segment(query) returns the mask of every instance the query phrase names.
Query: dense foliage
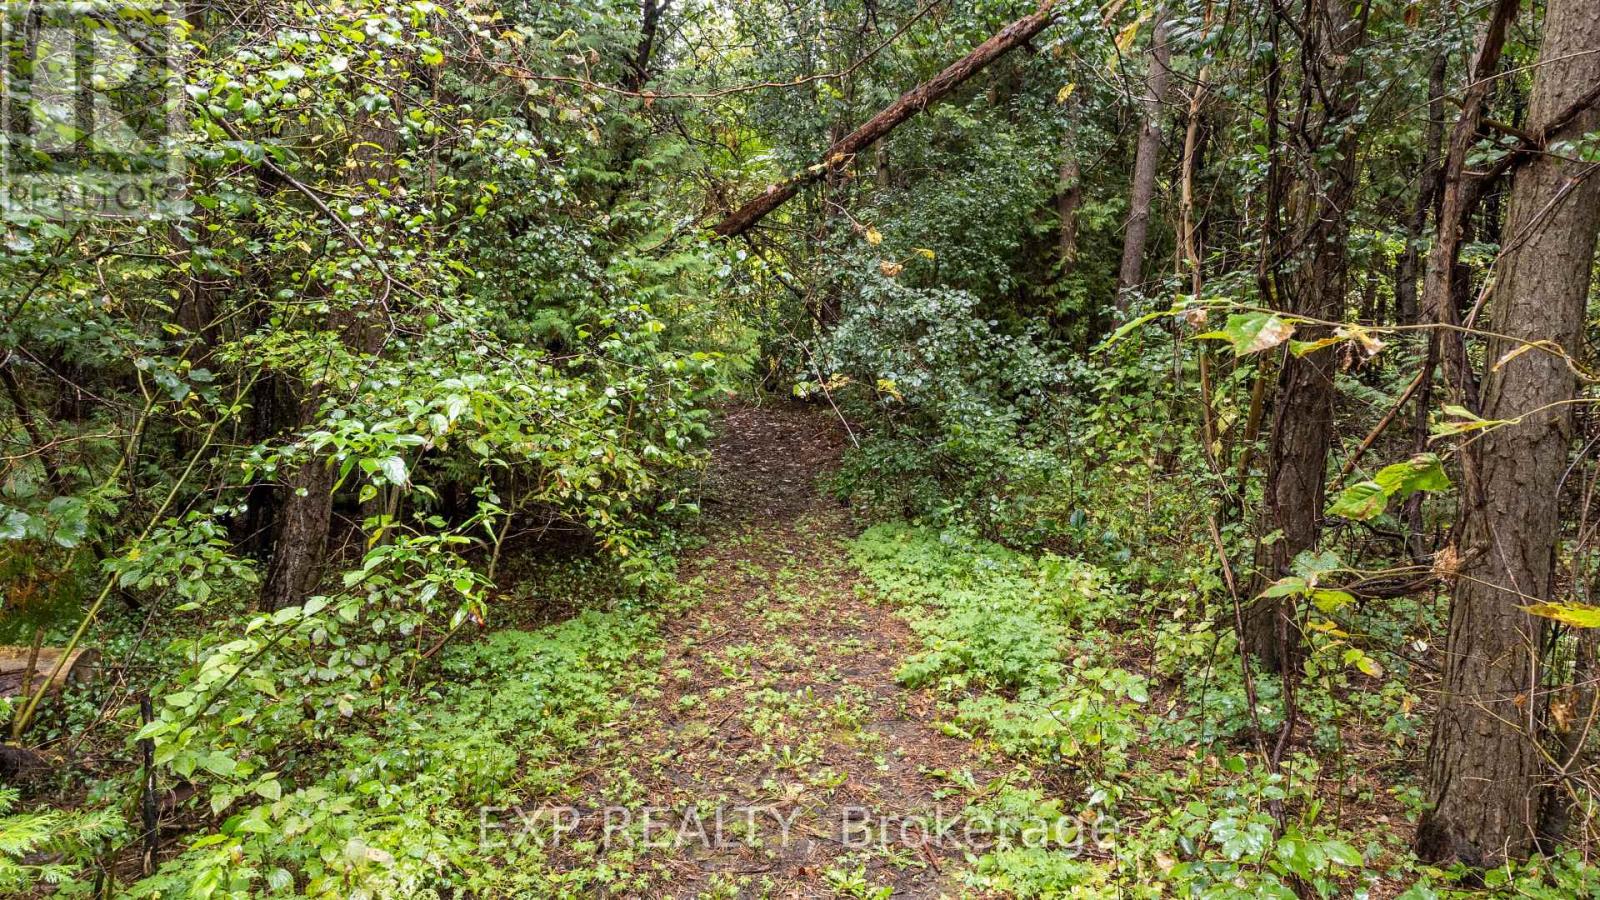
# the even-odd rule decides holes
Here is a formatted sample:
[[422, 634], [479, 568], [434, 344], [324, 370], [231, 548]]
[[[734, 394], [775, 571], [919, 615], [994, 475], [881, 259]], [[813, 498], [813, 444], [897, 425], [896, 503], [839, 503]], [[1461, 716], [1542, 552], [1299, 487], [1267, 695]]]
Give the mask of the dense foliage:
[[[835, 552], [914, 645], [892, 674], [939, 732], [982, 754], [981, 773], [922, 767], [972, 817], [1121, 824], [1113, 840], [1084, 855], [1012, 841], [964, 855], [946, 885], [974, 896], [1441, 896], [1483, 887], [1521, 896], [1599, 896], [1600, 608], [1593, 577], [1595, 238], [1600, 226], [1600, 25], [1583, 0], [1461, 6], [1429, 0], [1217, 2], [523, 0], [261, 0], [233, 8], [100, 3], [47, 12], [6, 4], [6, 191], [0, 211], [0, 632], [1, 682], [0, 891], [68, 896], [570, 896], [669, 892], [671, 865], [588, 842], [563, 855], [515, 841], [485, 849], [483, 808], [585, 797], [586, 757], [662, 693], [669, 623], [696, 612], [707, 581], [678, 567], [723, 511], [705, 509], [708, 449], [726, 409], [801, 401], [849, 444], [811, 474], [859, 528]], [[110, 216], [40, 205], [21, 178], [97, 178], [118, 130], [84, 124], [109, 110], [131, 128], [164, 132], [162, 199]], [[826, 866], [811, 890], [885, 898], [884, 874], [914, 865], [890, 854]], [[814, 698], [767, 685], [751, 699], [763, 741]], [[841, 693], [825, 719], [872, 747], [861, 698]], [[774, 765], [840, 787], [826, 760], [764, 746]], [[649, 801], [625, 769], [609, 800]], [[720, 880], [706, 897], [778, 889]], [[74, 60], [96, 74], [52, 88]], [[761, 789], [799, 803], [775, 774]]]

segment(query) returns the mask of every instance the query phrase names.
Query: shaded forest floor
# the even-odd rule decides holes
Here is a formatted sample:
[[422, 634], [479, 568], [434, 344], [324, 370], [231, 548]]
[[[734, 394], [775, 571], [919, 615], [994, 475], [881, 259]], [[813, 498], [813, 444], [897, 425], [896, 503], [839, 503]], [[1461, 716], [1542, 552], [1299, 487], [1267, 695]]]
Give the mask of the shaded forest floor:
[[[1192, 585], [1143, 581], [1091, 550], [1013, 550], [960, 530], [881, 522], [868, 528], [823, 490], [846, 445], [839, 423], [817, 410], [784, 406], [729, 409], [719, 424], [702, 497], [703, 515], [678, 547], [676, 577], [648, 596], [620, 585], [614, 567], [582, 557], [512, 559], [495, 626], [440, 653], [441, 679], [420, 691], [404, 686], [366, 729], [305, 759], [294, 784], [192, 845], [177, 836], [205, 833], [200, 810], [167, 830], [166, 867], [132, 896], [179, 896], [201, 875], [264, 888], [313, 856], [327, 867], [321, 883], [372, 897], [438, 896], [441, 884], [473, 897], [803, 898], [1202, 897], [1451, 897], [1452, 874], [1419, 868], [1407, 849], [1421, 800], [1416, 779], [1427, 719], [1417, 689], [1396, 677], [1329, 665], [1304, 681], [1284, 756], [1268, 760], [1253, 735], [1281, 733], [1285, 705], [1273, 679], [1257, 679], [1251, 707], [1230, 624], [1191, 611]], [[1590, 869], [1566, 859], [1507, 885], [1526, 897], [1596, 896]], [[1354, 626], [1376, 634], [1405, 612], [1376, 607]], [[254, 816], [265, 832], [233, 827]], [[330, 807], [337, 817], [306, 831]]]
[[[278, 864], [331, 859], [324, 885], [360, 886], [366, 897], [432, 896], [446, 883], [473, 897], [785, 898], [1214, 897], [1447, 897], [1447, 892], [1403, 893], [1420, 878], [1407, 847], [1420, 800], [1415, 778], [1425, 720], [1406, 685], [1342, 667], [1303, 682], [1292, 742], [1276, 765], [1257, 750], [1255, 728], [1277, 733], [1284, 705], [1273, 680], [1257, 680], [1251, 709], [1230, 626], [1190, 612], [1191, 586], [1152, 587], [1087, 551], [1013, 550], [963, 531], [885, 522], [866, 528], [824, 489], [847, 443], [839, 423], [818, 410], [783, 405], [727, 410], [718, 426], [698, 521], [677, 546], [675, 578], [646, 596], [619, 583], [615, 569], [582, 556], [510, 559], [495, 626], [440, 653], [441, 678], [422, 692], [406, 689], [362, 732], [306, 761], [293, 790], [241, 814], [290, 823], [289, 839], [253, 843], [236, 827], [226, 847], [169, 840], [162, 857], [186, 856], [134, 896], [172, 896], [202, 865], [243, 885]], [[340, 816], [318, 832], [302, 829], [332, 803]], [[1570, 865], [1559, 876], [1577, 884], [1586, 871]], [[198, 819], [170, 832], [203, 833]]]
[[1365, 687], [1331, 682], [1300, 717], [1299, 735], [1314, 735], [1274, 769], [1252, 753], [1251, 726], [1276, 727], [1277, 697], [1263, 695], [1257, 716], [1248, 711], [1229, 632], [1150, 605], [1159, 599], [1076, 557], [1018, 552], [955, 532], [891, 523], [860, 531], [848, 511], [820, 489], [845, 447], [839, 423], [811, 409], [735, 408], [721, 422], [706, 483], [699, 546], [681, 556], [676, 589], [658, 612], [653, 636], [611, 682], [612, 712], [580, 740], [580, 758], [517, 812], [524, 841], [533, 840], [550, 895], [694, 898], [1160, 896], [1191, 890], [1292, 897], [1291, 879], [1315, 884], [1316, 895], [1396, 896], [1413, 880], [1405, 850], [1416, 799], [1403, 761], [1417, 751], [1415, 720], [1401, 721]]
[[634, 872], [650, 873], [626, 891], [665, 896], [881, 896], [933, 896], [955, 892], [950, 872], [960, 864], [956, 848], [932, 839], [933, 824], [951, 814], [948, 773], [973, 769], [972, 744], [939, 732], [929, 696], [900, 687], [894, 674], [917, 640], [900, 616], [866, 592], [849, 562], [847, 510], [819, 495], [815, 480], [835, 463], [843, 440], [837, 424], [803, 409], [734, 409], [722, 424], [707, 482], [705, 544], [682, 562], [685, 594], [664, 619], [663, 652], [654, 682], [590, 763], [570, 838], [630, 847]]

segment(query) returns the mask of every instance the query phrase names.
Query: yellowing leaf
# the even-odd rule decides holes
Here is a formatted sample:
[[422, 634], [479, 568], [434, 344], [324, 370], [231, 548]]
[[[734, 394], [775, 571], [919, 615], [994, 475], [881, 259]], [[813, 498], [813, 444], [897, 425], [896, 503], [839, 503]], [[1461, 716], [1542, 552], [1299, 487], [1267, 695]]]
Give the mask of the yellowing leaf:
[[1339, 343], [1343, 338], [1337, 335], [1311, 341], [1290, 341], [1290, 352], [1297, 357], [1302, 357], [1317, 350]]
[[1347, 326], [1339, 329], [1345, 336], [1359, 344], [1369, 358], [1377, 355], [1385, 347], [1384, 342], [1366, 329], [1359, 326]]
[[1600, 628], [1600, 606], [1573, 602], [1569, 603], [1540, 602], [1522, 608], [1531, 614], [1554, 620], [1578, 628]]
[[1126, 53], [1130, 49], [1137, 35], [1139, 29], [1147, 17], [1147, 14], [1139, 17], [1121, 29], [1114, 39], [1115, 45], [1119, 52]]
[[1347, 341], [1357, 344], [1368, 358], [1375, 356], [1385, 345], [1369, 331], [1359, 326], [1345, 325], [1337, 328], [1333, 335], [1313, 341], [1292, 341], [1290, 345], [1291, 352], [1298, 357], [1332, 345]]
[[883, 238], [880, 232], [876, 229], [870, 226], [865, 229], [865, 237], [870, 246], [879, 246], [882, 242]]
[[1381, 677], [1383, 673], [1382, 667], [1374, 660], [1360, 649], [1350, 647], [1343, 655], [1343, 660], [1346, 665], [1352, 665], [1360, 671], [1372, 677]]
[[1076, 84], [1070, 81], [1061, 88], [1056, 96], [1056, 103], [1065, 103], [1072, 95], [1076, 89]]
[[1442, 411], [1453, 419], [1435, 424], [1431, 430], [1431, 435], [1435, 438], [1459, 434], [1503, 425], [1516, 423], [1520, 419], [1498, 420], [1484, 419], [1464, 407], [1453, 405], [1445, 405]]
[[1330, 614], [1347, 605], [1354, 603], [1355, 599], [1352, 595], [1345, 591], [1333, 589], [1317, 589], [1312, 592], [1311, 597], [1312, 601], [1320, 611]]

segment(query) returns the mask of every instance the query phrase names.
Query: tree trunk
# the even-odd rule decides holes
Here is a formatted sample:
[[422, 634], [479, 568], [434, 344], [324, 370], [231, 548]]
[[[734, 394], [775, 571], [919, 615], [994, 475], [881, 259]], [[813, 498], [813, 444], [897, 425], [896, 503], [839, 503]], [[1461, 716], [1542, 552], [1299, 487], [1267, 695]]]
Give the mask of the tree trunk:
[[[1488, 431], [1464, 448], [1465, 479], [1460, 540], [1461, 563], [1451, 609], [1443, 683], [1428, 759], [1427, 795], [1431, 806], [1418, 826], [1417, 851], [1424, 859], [1490, 867], [1534, 849], [1542, 800], [1542, 756], [1537, 741], [1539, 650], [1545, 631], [1543, 621], [1520, 608], [1552, 596], [1560, 482], [1568, 457], [1575, 378], [1565, 359], [1537, 349], [1500, 362], [1527, 341], [1551, 341], [1573, 354], [1578, 353], [1600, 214], [1600, 180], [1590, 176], [1592, 165], [1541, 153], [1519, 170], [1513, 182], [1504, 248], [1492, 297], [1490, 330], [1504, 336], [1489, 340], [1482, 412], [1488, 419], [1523, 419]], [[1547, 141], [1578, 136], [1600, 126], [1600, 112], [1591, 105], [1552, 134], [1545, 129], [1600, 81], [1600, 17], [1594, 16], [1592, 0], [1550, 0], [1528, 120]]]
[[1200, 166], [1203, 117], [1202, 113], [1207, 89], [1208, 66], [1202, 66], [1197, 74], [1188, 105], [1182, 159], [1180, 191], [1179, 248], [1182, 263], [1190, 272], [1192, 294], [1198, 301], [1203, 285], [1203, 254], [1201, 246], [1199, 217], [1195, 213], [1195, 185]]
[[781, 183], [770, 185], [759, 195], [747, 202], [718, 223], [713, 230], [718, 236], [731, 237], [741, 235], [774, 210], [798, 194], [802, 188], [849, 164], [855, 157], [902, 123], [945, 96], [992, 63], [1040, 33], [1055, 20], [1055, 0], [1042, 0], [1035, 12], [1010, 24], [960, 60], [949, 66], [932, 79], [909, 91], [831, 147], [815, 165]]
[[1406, 232], [1406, 246], [1397, 262], [1395, 278], [1396, 322], [1402, 325], [1416, 324], [1418, 317], [1418, 290], [1417, 279], [1420, 250], [1419, 244], [1429, 213], [1434, 207], [1438, 192], [1438, 171], [1443, 135], [1444, 103], [1444, 85], [1448, 58], [1442, 53], [1436, 56], [1430, 72], [1428, 111], [1428, 124], [1425, 130], [1423, 161], [1416, 202]]
[[[621, 175], [611, 185], [601, 206], [610, 214], [638, 181], [635, 165], [645, 148], [650, 130], [648, 122], [625, 118], [615, 142], [610, 167]], [[638, 92], [644, 89], [652, 77], [652, 60], [657, 41], [661, 17], [670, 5], [670, 0], [641, 0], [639, 37], [627, 62], [622, 84], [627, 90]], [[642, 120], [648, 101], [638, 115]]]
[[[260, 598], [261, 608], [271, 611], [302, 602], [318, 583], [333, 519], [334, 462], [325, 452], [304, 460], [286, 481], [281, 505], [276, 510], [272, 555]], [[372, 178], [381, 184], [393, 177], [399, 139], [396, 131], [371, 115], [354, 124], [348, 178], [353, 190], [361, 192]], [[378, 303], [345, 300], [329, 314], [329, 324], [353, 354], [374, 354], [380, 350], [387, 335], [377, 324]], [[303, 431], [316, 422], [323, 395], [317, 383], [304, 377], [294, 391], [298, 430]], [[368, 285], [376, 297], [385, 288], [377, 283]]]
[[1082, 201], [1083, 192], [1079, 165], [1069, 132], [1062, 141], [1056, 200], [1056, 210], [1058, 218], [1058, 257], [1061, 273], [1066, 275], [1076, 261], [1078, 228], [1077, 213]]
[[649, 82], [652, 57], [659, 27], [660, 17], [670, 3], [670, 0], [641, 0], [640, 9], [640, 33], [624, 84], [630, 90], [639, 91]]
[[1476, 204], [1478, 192], [1466, 173], [1466, 158], [1476, 142], [1492, 78], [1498, 64], [1507, 31], [1521, 0], [1499, 0], [1485, 28], [1468, 73], [1468, 85], [1462, 99], [1462, 113], [1453, 129], [1440, 175], [1441, 195], [1437, 236], [1428, 258], [1420, 310], [1427, 322], [1440, 326], [1429, 339], [1437, 344], [1437, 352], [1429, 354], [1441, 364], [1449, 402], [1476, 408], [1476, 393], [1466, 356], [1465, 341], [1457, 327], [1460, 323], [1453, 285], [1459, 273], [1458, 259], [1468, 218]]
[[[282, 490], [274, 521], [275, 530], [267, 576], [263, 582], [260, 603], [262, 609], [272, 611], [301, 603], [319, 582], [332, 519], [334, 474], [333, 462], [328, 456], [319, 454], [304, 461], [289, 477]], [[299, 423], [305, 425], [314, 422], [321, 393], [308, 386], [298, 390]]]
[[[1301, 150], [1308, 156], [1319, 151], [1334, 132], [1335, 159], [1319, 166], [1306, 159], [1296, 195], [1299, 229], [1292, 246], [1303, 248], [1305, 259], [1296, 271], [1285, 311], [1324, 321], [1340, 321], [1348, 288], [1348, 249], [1349, 217], [1357, 184], [1357, 130], [1346, 126], [1358, 107], [1357, 75], [1351, 60], [1363, 37], [1361, 26], [1342, 0], [1323, 0], [1316, 12], [1327, 30], [1306, 50], [1318, 75], [1301, 90], [1325, 103], [1314, 133], [1303, 120], [1298, 131], [1313, 136]], [[1265, 500], [1267, 528], [1281, 533], [1258, 561], [1257, 589], [1287, 572], [1297, 554], [1316, 547], [1324, 507], [1327, 459], [1332, 434], [1336, 348], [1327, 347], [1299, 356], [1286, 353], [1279, 378], [1269, 452]], [[1253, 604], [1246, 621], [1245, 646], [1270, 670], [1286, 670], [1299, 649], [1298, 632], [1291, 607], [1279, 599], [1262, 599]], [[1301, 326], [1295, 337], [1313, 342], [1329, 335], [1328, 326]], [[1304, 96], [1301, 106], [1310, 106], [1310, 96]]]
[[30, 455], [36, 456], [49, 486], [55, 494], [62, 495], [67, 493], [67, 486], [55, 461], [53, 442], [46, 436], [29, 404], [23, 387], [11, 372], [12, 356], [9, 350], [0, 360], [0, 386], [3, 386], [11, 402], [16, 417], [21, 425], [30, 445]]
[[1143, 99], [1143, 120], [1137, 143], [1134, 171], [1130, 191], [1130, 203], [1119, 272], [1117, 303], [1119, 309], [1127, 309], [1127, 293], [1142, 282], [1142, 261], [1148, 234], [1151, 204], [1155, 193], [1157, 171], [1162, 145], [1161, 117], [1170, 75], [1170, 47], [1168, 21], [1164, 10], [1158, 10], [1150, 50], [1150, 60]]

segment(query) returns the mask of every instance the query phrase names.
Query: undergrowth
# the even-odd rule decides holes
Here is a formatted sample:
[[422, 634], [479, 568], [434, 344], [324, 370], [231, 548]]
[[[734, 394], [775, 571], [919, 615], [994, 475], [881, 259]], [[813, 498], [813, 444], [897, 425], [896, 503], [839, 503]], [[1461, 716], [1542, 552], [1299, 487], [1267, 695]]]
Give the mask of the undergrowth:
[[[1147, 604], [1153, 593], [1130, 588], [1119, 574], [1051, 553], [1027, 555], [957, 531], [885, 523], [869, 528], [852, 545], [852, 555], [876, 594], [897, 605], [919, 635], [922, 648], [899, 669], [901, 683], [934, 692], [946, 705], [945, 731], [976, 742], [1012, 767], [987, 783], [965, 778], [969, 818], [1021, 823], [975, 854], [965, 882], [973, 890], [1017, 897], [1404, 897], [1409, 900], [1466, 895], [1474, 886], [1464, 873], [1421, 866], [1408, 851], [1408, 840], [1419, 805], [1414, 785], [1390, 771], [1383, 778], [1399, 785], [1380, 795], [1366, 778], [1383, 759], [1348, 759], [1371, 734], [1410, 742], [1388, 705], [1406, 702], [1404, 690], [1387, 681], [1371, 701], [1350, 701], [1351, 683], [1343, 670], [1315, 670], [1303, 685], [1302, 712], [1317, 727], [1311, 752], [1293, 752], [1275, 768], [1256, 751], [1248, 736], [1257, 723], [1273, 729], [1283, 718], [1275, 681], [1260, 678], [1255, 713], [1249, 710], [1232, 635], [1203, 615], [1187, 618]], [[1560, 857], [1487, 873], [1486, 886], [1505, 895], [1545, 897], [1600, 896], [1600, 884], [1579, 859]], [[1142, 621], [1144, 654], [1137, 633], [1109, 631], [1111, 624]]]
[[570, 620], [535, 631], [505, 630], [444, 650], [441, 682], [395, 703], [376, 727], [342, 739], [325, 753], [322, 778], [234, 813], [217, 831], [192, 842], [184, 854], [132, 889], [134, 897], [244, 897], [296, 889], [305, 896], [380, 897], [444, 896], [464, 890], [475, 895], [521, 896], [551, 882], [550, 861], [534, 846], [495, 840], [500, 811], [561, 791], [599, 725], [627, 712], [658, 659], [654, 613], [628, 605], [612, 611], [586, 610]]

